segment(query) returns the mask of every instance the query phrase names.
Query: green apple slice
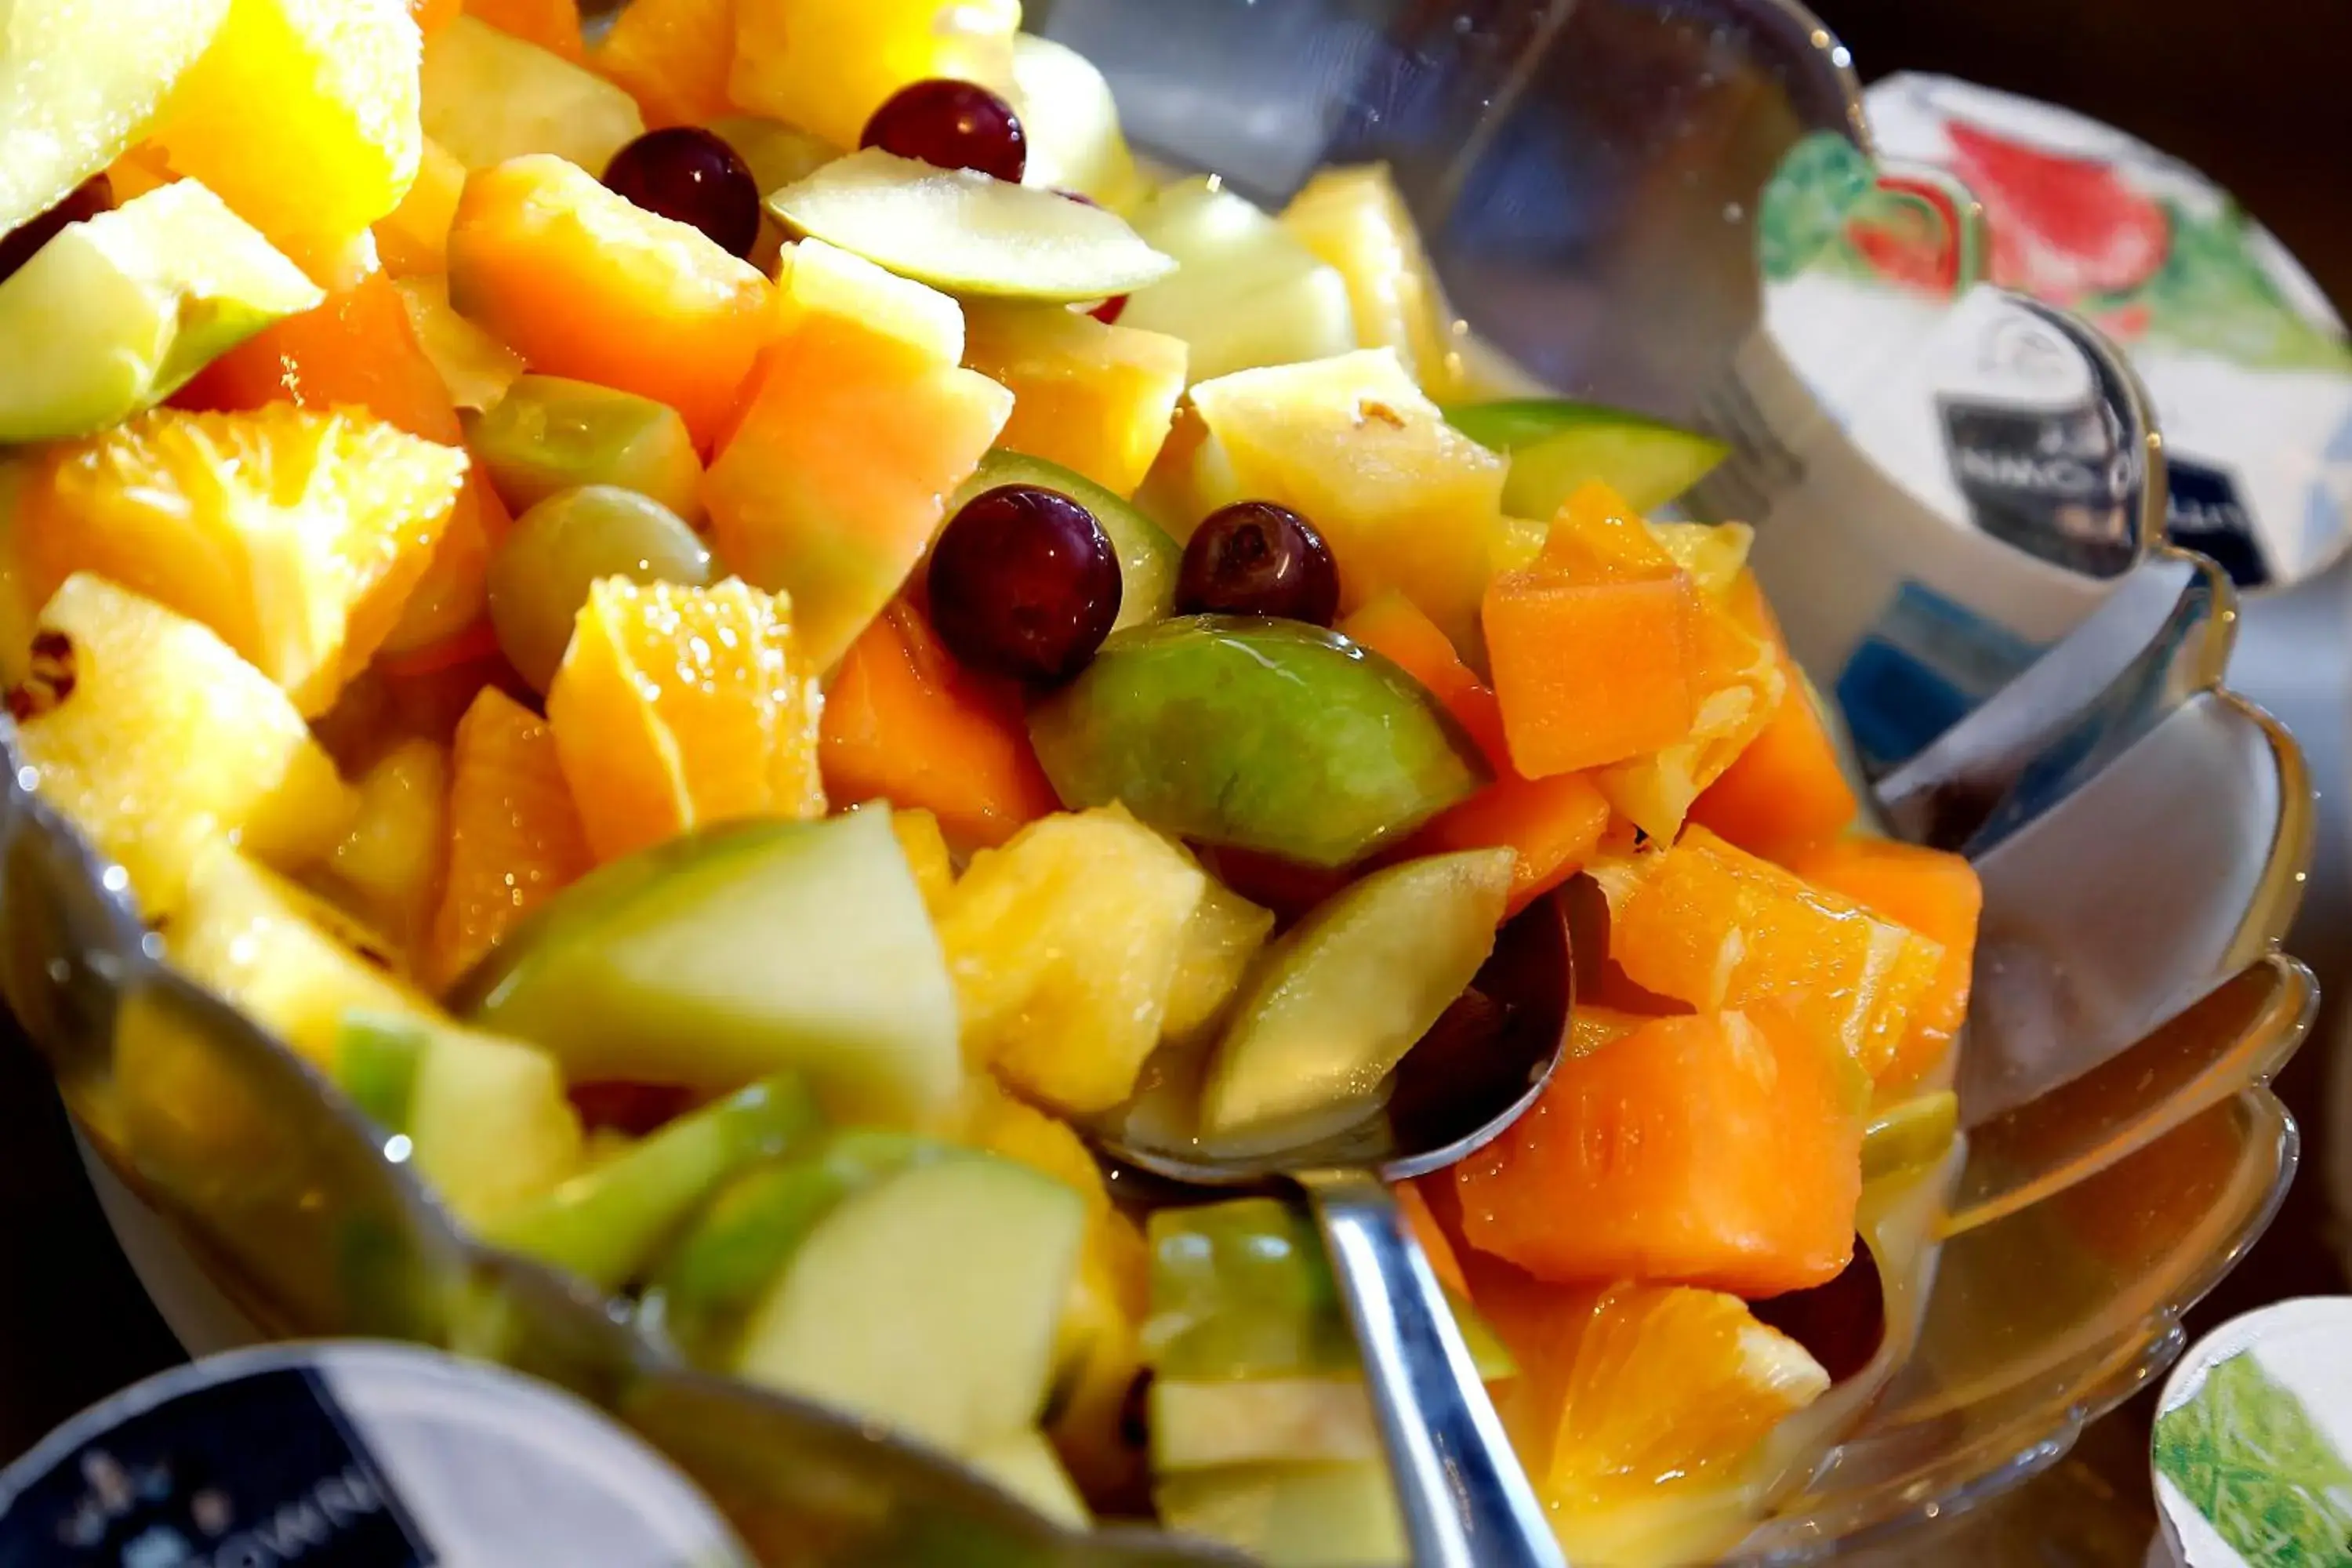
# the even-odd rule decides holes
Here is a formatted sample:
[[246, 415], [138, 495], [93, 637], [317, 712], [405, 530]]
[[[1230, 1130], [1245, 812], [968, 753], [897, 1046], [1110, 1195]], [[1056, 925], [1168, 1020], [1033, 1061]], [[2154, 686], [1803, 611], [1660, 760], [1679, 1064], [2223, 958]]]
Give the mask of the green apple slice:
[[486, 1240], [564, 1268], [601, 1289], [616, 1289], [635, 1279], [688, 1214], [732, 1173], [806, 1137], [820, 1122], [814, 1101], [798, 1075], [782, 1073], [673, 1121], [607, 1163], [571, 1179], [541, 1200], [500, 1215], [484, 1230]]
[[1092, 1520], [1076, 1485], [1044, 1434], [1031, 1428], [991, 1442], [964, 1456], [969, 1463], [996, 1484], [1055, 1522], [1081, 1531], [1091, 1527]]
[[1221, 1469], [1178, 1472], [1156, 1482], [1153, 1500], [1161, 1521], [1170, 1530], [1223, 1544], [1276, 1568], [1352, 1568], [1364, 1564], [1405, 1563], [1411, 1554], [1385, 1461], [1359, 1461], [1348, 1463], [1238, 1466]]
[[1449, 423], [1484, 446], [1511, 457], [1511, 466], [1504, 494], [1504, 510], [1517, 516], [1549, 521], [1570, 493], [1588, 482], [1603, 482], [1618, 491], [1635, 510], [1648, 512], [1677, 499], [1719, 464], [1729, 449], [1717, 439], [1637, 414], [1570, 400], [1536, 398], [1451, 405], [1444, 411]]
[[1148, 190], [1123, 134], [1112, 89], [1101, 70], [1080, 53], [1049, 38], [1025, 33], [1015, 35], [1013, 51], [1013, 102], [1026, 137], [1027, 153], [1024, 184], [1079, 194], [1113, 211], [1125, 213], [1141, 200]]
[[105, 169], [148, 128], [184, 72], [205, 51], [226, 17], [229, 0], [13, 0], [0, 6], [0, 233], [11, 232], [55, 206], [87, 178]]
[[970, 1154], [912, 1166], [842, 1202], [810, 1232], [747, 1325], [737, 1372], [755, 1383], [835, 1405], [959, 1453], [971, 1453], [1034, 1426], [1047, 1390], [1058, 1320], [1070, 1290], [1087, 1221], [1083, 1197], [1066, 1184], [1021, 1165], [988, 1155]]
[[954, 990], [929, 914], [885, 810], [875, 808], [814, 823], [760, 821], [705, 831], [608, 864], [548, 903], [458, 985], [450, 1005], [483, 1026], [538, 1044], [559, 1058], [574, 1081], [630, 1081], [727, 1091], [782, 1069], [803, 1070], [830, 1113], [900, 1123], [918, 1122], [952, 1104], [963, 1080]]
[[1327, 900], [1270, 949], [1239, 1001], [1206, 1075], [1202, 1109], [1202, 1132], [1211, 1142], [1249, 1133], [1371, 1099], [1404, 1056], [1471, 982], [1490, 953], [1507, 902], [1516, 855], [1507, 847], [1421, 858], [1379, 870]]
[[953, 497], [946, 511], [951, 517], [972, 498], [998, 487], [1019, 484], [1062, 493], [1087, 508], [1103, 527], [1120, 560], [1122, 578], [1121, 605], [1113, 631], [1165, 619], [1171, 614], [1182, 550], [1170, 535], [1126, 499], [1065, 467], [1007, 448], [996, 448], [985, 455], [972, 478]]
[[97, 433], [163, 400], [215, 358], [281, 318], [317, 307], [325, 296], [298, 268], [200, 184], [183, 180], [149, 192], [121, 208], [65, 227], [0, 288], [0, 359], [12, 368], [0, 382], [0, 443], [66, 438]]
[[1474, 793], [1490, 776], [1475, 746], [1419, 684], [1391, 663], [1323, 628], [1284, 620], [1196, 615], [1115, 634], [1075, 682], [1032, 710], [1031, 732], [1040, 760], [1063, 801], [1075, 808], [1121, 803], [1139, 819], [1166, 833], [1212, 844], [1253, 849], [1332, 869], [1351, 864]]
[[1180, 182], [1155, 194], [1133, 216], [1137, 231], [1146, 242], [1176, 259], [1175, 276], [1133, 294], [1119, 324], [1181, 337], [1189, 346], [1188, 379], [1196, 384], [1253, 368], [1331, 358], [1360, 347], [1348, 285], [1342, 273], [1320, 260], [1276, 219], [1207, 176]]
[[971, 170], [944, 170], [876, 148], [842, 158], [768, 198], [769, 210], [793, 234], [821, 239], [893, 272], [953, 294], [1053, 303], [1099, 300], [1154, 284], [1175, 270], [1176, 262], [1152, 249], [1118, 216], [1045, 190], [1010, 184]]
[[1382, 1452], [1369, 1393], [1360, 1377], [1315, 1377], [1235, 1381], [1190, 1381], [1155, 1377], [1147, 1394], [1152, 1469], [1160, 1475], [1253, 1463], [1380, 1461]]
[[421, 116], [424, 132], [471, 171], [533, 153], [554, 153], [601, 177], [615, 152], [646, 130], [638, 105], [627, 92], [589, 69], [510, 35], [470, 15], [460, 15], [426, 39], [421, 68]]

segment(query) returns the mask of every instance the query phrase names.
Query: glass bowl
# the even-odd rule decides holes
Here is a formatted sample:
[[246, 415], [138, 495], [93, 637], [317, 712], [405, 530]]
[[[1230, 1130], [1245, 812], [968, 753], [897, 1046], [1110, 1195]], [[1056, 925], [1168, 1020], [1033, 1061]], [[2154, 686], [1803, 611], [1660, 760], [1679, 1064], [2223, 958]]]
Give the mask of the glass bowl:
[[[2179, 1319], [2261, 1234], [2294, 1168], [2295, 1127], [2265, 1085], [2304, 1035], [2316, 999], [2309, 972], [2274, 951], [2295, 907], [2312, 835], [2307, 786], [2292, 741], [2220, 686], [2234, 619], [2227, 584], [2177, 552], [2153, 555], [2190, 586], [2092, 681], [2046, 679], [2010, 773], [2060, 751], [2070, 764], [2009, 794], [2000, 842], [1982, 858], [1988, 897], [1969, 1061], [2039, 1061], [2036, 1093], [1978, 1100], [1910, 1356], [1821, 1463], [1792, 1464], [1743, 1558], [1804, 1562], [1977, 1500], [2062, 1456], [2084, 1424], [2154, 1377], [2180, 1349]], [[1763, 316], [1757, 215], [1779, 170], [1825, 134], [1868, 146], [1848, 55], [1806, 12], [1780, 0], [1058, 0], [1031, 5], [1031, 26], [1090, 54], [1110, 75], [1139, 146], [1171, 163], [1217, 170], [1246, 195], [1278, 201], [1323, 162], [1390, 161], [1469, 328], [1509, 350], [1528, 383], [1713, 427], [1738, 447], [1724, 507], [1798, 531], [1805, 468], [1840, 438], [1820, 419], [1797, 435], [1754, 427], [1726, 393]], [[121, 894], [125, 881], [31, 794], [11, 730], [0, 730], [0, 989], [45, 1054], [85, 1142], [242, 1318], [269, 1336], [378, 1335], [415, 1340], [516, 1365], [594, 1400], [672, 1454], [772, 1563], [1160, 1563], [1227, 1562], [1218, 1552], [1142, 1530], [1066, 1534], [966, 1469], [822, 1409], [684, 1368], [609, 1302], [552, 1272], [472, 1244], [352, 1109], [289, 1051], [170, 969]], [[2050, 317], [2095, 371], [2125, 465], [2134, 559], [2152, 546], [2158, 447], [2126, 368], [2081, 324]], [[1769, 580], [1801, 650], [1821, 617], [1819, 572]], [[1938, 208], [1960, 253], [1970, 244], [1966, 194], [1941, 190]], [[1834, 522], [1867, 545], [1873, 519], [1849, 506]]]

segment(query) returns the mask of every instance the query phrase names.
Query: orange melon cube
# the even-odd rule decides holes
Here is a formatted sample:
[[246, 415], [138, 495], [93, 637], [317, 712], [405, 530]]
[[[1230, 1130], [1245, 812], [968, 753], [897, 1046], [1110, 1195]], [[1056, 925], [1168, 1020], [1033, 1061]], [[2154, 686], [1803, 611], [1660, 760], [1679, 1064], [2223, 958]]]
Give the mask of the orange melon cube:
[[1021, 692], [965, 669], [942, 647], [919, 612], [903, 601], [891, 605], [852, 646], [831, 683], [823, 718], [821, 763], [828, 796], [855, 803], [882, 796], [902, 810], [919, 809], [936, 816], [940, 828], [966, 849], [998, 846], [1026, 824], [1060, 809], [1060, 803], [1031, 748]]
[[445, 989], [499, 942], [528, 915], [593, 866], [548, 722], [493, 688], [478, 695], [457, 726], [452, 755], [446, 871], [420, 971], [434, 990]]
[[706, 475], [704, 494], [717, 551], [748, 582], [792, 595], [801, 645], [818, 669], [831, 668], [897, 593], [944, 521], [946, 500], [971, 475], [1013, 412], [1013, 393], [959, 363], [964, 348], [961, 312], [950, 298], [812, 239], [785, 252], [782, 333], [761, 362], [740, 422]]
[[1790, 858], [1789, 869], [1820, 888], [1841, 894], [1941, 945], [1942, 958], [1934, 978], [1919, 996], [1895, 1055], [1876, 1075], [1883, 1084], [1902, 1084], [1920, 1077], [1940, 1060], [1965, 1018], [1971, 989], [1974, 951], [1982, 907], [1982, 886], [1972, 866], [1960, 855], [1885, 839], [1859, 837], [1817, 846]]
[[618, 15], [590, 63], [637, 100], [650, 129], [682, 124], [704, 124], [730, 114], [732, 106], [727, 87], [735, 50], [736, 0], [635, 0]]
[[651, 214], [608, 190], [588, 173], [555, 156], [540, 154], [513, 159], [471, 174], [459, 202], [447, 245], [451, 303], [542, 373], [587, 381], [643, 395], [677, 408], [705, 448], [717, 438], [773, 328], [774, 289], [764, 276], [691, 227]]
[[1689, 816], [1739, 847], [1767, 858], [1784, 859], [1801, 847], [1837, 837], [1853, 824], [1860, 809], [1828, 730], [1809, 691], [1791, 668], [1786, 671], [1790, 690], [1765, 727], [1692, 805]]
[[1537, 1105], [1496, 1141], [1455, 1167], [1464, 1236], [1468, 1244], [1550, 1282], [1601, 1284], [1622, 1279], [1696, 1286], [1759, 1297], [1828, 1282], [1850, 1261], [1859, 1192], [1862, 1124], [1832, 1047], [1792, 1016], [1767, 1008], [1653, 1019], [1588, 1054], [1562, 1062]]
[[1433, 693], [1486, 752], [1496, 771], [1496, 782], [1426, 826], [1413, 839], [1410, 852], [1423, 854], [1508, 846], [1517, 855], [1507, 910], [1513, 914], [1563, 883], [1590, 861], [1610, 822], [1611, 805], [1589, 777], [1575, 773], [1532, 780], [1520, 776], [1511, 763], [1496, 697], [1460, 659], [1440, 628], [1404, 595], [1391, 591], [1365, 605], [1340, 624], [1342, 633], [1402, 666]]
[[795, 639], [789, 600], [759, 593], [732, 579], [707, 589], [614, 577], [594, 584], [546, 700], [557, 750], [590, 845], [600, 860], [609, 860], [700, 826], [751, 816], [819, 817], [826, 808], [817, 762], [822, 695]]
[[1601, 486], [1588, 486], [1565, 503], [1532, 567], [1496, 576], [1486, 590], [1482, 616], [1490, 667], [1513, 762], [1530, 779], [1596, 767], [1674, 745], [1689, 736], [1699, 714], [1693, 668], [1699, 652], [1703, 608], [1695, 583], [1633, 514]]
[[1840, 895], [1740, 849], [1696, 825], [1673, 847], [1649, 850], [1594, 868], [1610, 909], [1609, 955], [1635, 984], [1706, 1011], [1778, 1004], [1824, 1039], [1836, 1041], [1863, 1070], [1876, 1078], [1892, 1063], [1942, 969], [1941, 944]]
[[1016, 395], [1013, 414], [999, 438], [1005, 447], [1060, 464], [1125, 498], [1135, 493], [1168, 437], [1176, 405], [1184, 390], [1189, 349], [1181, 338], [1103, 322], [1059, 306], [974, 305], [967, 310], [966, 364], [1009, 388]]
[[1691, 668], [1695, 708], [1691, 729], [1685, 738], [1657, 752], [1598, 769], [1593, 780], [1616, 811], [1656, 840], [1672, 841], [1701, 793], [1721, 777], [1764, 731], [1788, 699], [1788, 679], [1778, 652], [1745, 628], [1721, 604], [1703, 598], [1696, 624]]

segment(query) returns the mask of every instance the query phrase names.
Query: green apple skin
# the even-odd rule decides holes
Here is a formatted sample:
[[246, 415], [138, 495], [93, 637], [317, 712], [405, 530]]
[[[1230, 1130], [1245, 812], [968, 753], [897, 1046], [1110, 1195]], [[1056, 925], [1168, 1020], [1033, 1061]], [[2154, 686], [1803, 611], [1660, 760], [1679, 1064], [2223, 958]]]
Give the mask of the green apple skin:
[[1111, 542], [1121, 565], [1121, 600], [1113, 632], [1169, 618], [1171, 612], [1183, 551], [1168, 532], [1125, 499], [1072, 470], [1044, 459], [1000, 447], [986, 454], [972, 478], [951, 497], [946, 514], [952, 518], [968, 501], [989, 490], [1009, 485], [1034, 486], [1069, 497], [1093, 514]]
[[1163, 1524], [1181, 1533], [1195, 1535], [1232, 1547], [1273, 1568], [1362, 1568], [1363, 1564], [1404, 1563], [1411, 1555], [1384, 1461], [1359, 1461], [1337, 1464], [1260, 1465], [1171, 1474], [1158, 1482], [1153, 1496]]
[[1144, 240], [1180, 264], [1174, 276], [1133, 294], [1120, 318], [1121, 324], [1179, 337], [1190, 346], [1187, 379], [1197, 384], [1246, 369], [1327, 359], [1359, 348], [1347, 280], [1337, 269], [1321, 261], [1272, 216], [1207, 177], [1178, 182], [1154, 194], [1137, 209], [1133, 222]]
[[679, 1117], [613, 1161], [566, 1182], [541, 1201], [497, 1218], [484, 1231], [492, 1243], [560, 1267], [608, 1291], [634, 1280], [693, 1210], [733, 1173], [761, 1159], [773, 1157], [810, 1136], [822, 1123], [814, 1098], [798, 1074], [780, 1074]]
[[1568, 497], [1586, 483], [1601, 482], [1615, 489], [1634, 510], [1647, 513], [1676, 500], [1720, 463], [1729, 448], [1714, 438], [1634, 413], [1568, 400], [1535, 398], [1453, 405], [1444, 411], [1449, 423], [1475, 440], [1512, 458], [1503, 500], [1507, 514], [1549, 522]]
[[317, 307], [325, 296], [293, 264], [202, 185], [184, 180], [158, 188], [117, 209], [65, 227], [0, 288], [0, 358], [15, 368], [0, 388], [0, 443], [78, 438], [107, 429], [169, 397], [207, 363], [279, 319]]

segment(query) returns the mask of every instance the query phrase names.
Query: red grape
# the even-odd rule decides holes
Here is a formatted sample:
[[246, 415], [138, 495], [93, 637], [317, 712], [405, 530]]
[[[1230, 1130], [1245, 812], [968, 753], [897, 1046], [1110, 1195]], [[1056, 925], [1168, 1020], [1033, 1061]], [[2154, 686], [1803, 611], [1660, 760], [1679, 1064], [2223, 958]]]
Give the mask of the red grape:
[[896, 155], [949, 169], [971, 169], [1009, 183], [1019, 184], [1026, 170], [1025, 133], [1014, 111], [1003, 99], [978, 84], [949, 79], [932, 79], [912, 83], [886, 100], [868, 120], [860, 142], [861, 148], [878, 147]]
[[0, 281], [5, 281], [30, 260], [36, 253], [66, 226], [111, 210], [114, 205], [110, 179], [102, 173], [83, 183], [56, 205], [14, 231], [0, 237]]
[[626, 144], [612, 158], [603, 180], [606, 186], [645, 210], [698, 229], [714, 242], [738, 258], [748, 258], [759, 237], [762, 204], [755, 178], [740, 155], [725, 141], [705, 130], [680, 126], [647, 132]]
[[1109, 633], [1121, 604], [1121, 574], [1116, 549], [1094, 515], [1070, 497], [1034, 486], [1007, 485], [986, 491], [967, 503], [949, 523], [933, 551], [927, 581], [933, 626], [950, 652], [968, 666], [1037, 684], [1056, 684], [1078, 673]]
[[1884, 1289], [1871, 1248], [1857, 1236], [1852, 1259], [1847, 1268], [1827, 1284], [1757, 1301], [1750, 1308], [1758, 1320], [1799, 1342], [1835, 1381], [1843, 1381], [1864, 1370], [1875, 1356], [1885, 1335]]
[[1278, 616], [1328, 626], [1336, 615], [1339, 592], [1339, 572], [1321, 535], [1300, 514], [1268, 501], [1244, 501], [1221, 509], [1199, 524], [1183, 554], [1174, 604], [1178, 614], [1214, 613]]

